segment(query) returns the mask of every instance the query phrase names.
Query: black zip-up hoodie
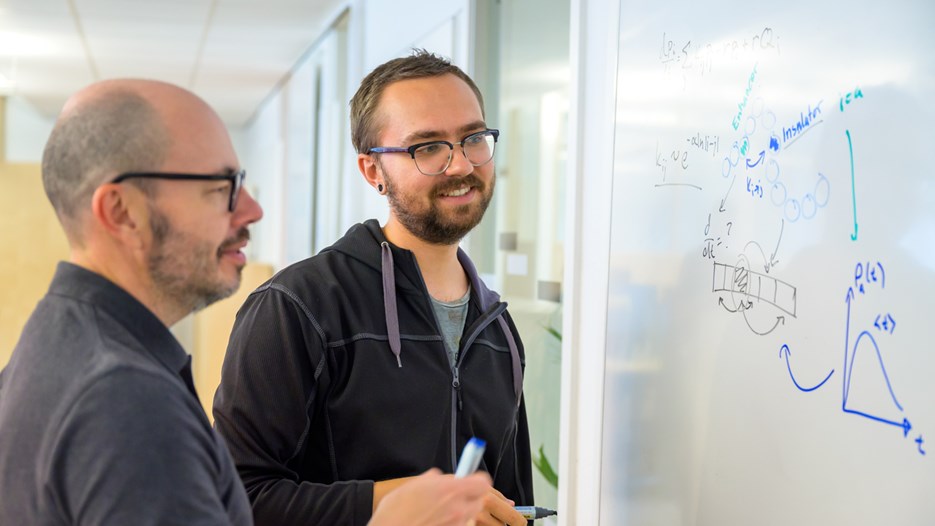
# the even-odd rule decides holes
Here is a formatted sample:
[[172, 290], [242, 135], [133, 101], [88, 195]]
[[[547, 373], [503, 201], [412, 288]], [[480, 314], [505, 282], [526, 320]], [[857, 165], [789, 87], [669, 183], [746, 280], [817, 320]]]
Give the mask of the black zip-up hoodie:
[[480, 468], [490, 473], [496, 488], [519, 505], [533, 505], [529, 436], [522, 393], [523, 347], [504, 302], [484, 285], [468, 257], [460, 249], [458, 257], [471, 282], [471, 296], [457, 361], [451, 367], [429, 295], [413, 254], [387, 242], [376, 219], [352, 227], [344, 237], [318, 255], [284, 269], [250, 295], [238, 313], [223, 366], [221, 383], [214, 401], [215, 425], [227, 442], [250, 499], [257, 525], [365, 525], [371, 516], [373, 481], [416, 475], [434, 466], [453, 473], [460, 451], [472, 435], [488, 442]]

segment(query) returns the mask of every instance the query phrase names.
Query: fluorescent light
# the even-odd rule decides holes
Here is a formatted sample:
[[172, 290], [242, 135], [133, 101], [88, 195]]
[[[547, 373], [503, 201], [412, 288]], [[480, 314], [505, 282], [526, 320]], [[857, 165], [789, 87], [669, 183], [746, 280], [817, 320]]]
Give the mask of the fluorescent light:
[[9, 32], [0, 31], [0, 56], [15, 57], [46, 55], [53, 52], [54, 47], [48, 39], [30, 34]]

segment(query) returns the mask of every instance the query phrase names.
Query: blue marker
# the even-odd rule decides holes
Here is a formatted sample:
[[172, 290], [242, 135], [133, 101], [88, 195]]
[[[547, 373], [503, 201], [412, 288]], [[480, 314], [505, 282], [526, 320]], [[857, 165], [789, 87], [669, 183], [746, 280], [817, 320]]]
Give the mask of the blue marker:
[[532, 520], [539, 519], [555, 515], [557, 515], [557, 511], [541, 507], [533, 506], [516, 506], [514, 509], [518, 512], [525, 518], [528, 520]]
[[455, 478], [461, 478], [465, 477], [476, 471], [482, 458], [485, 449], [486, 443], [482, 440], [475, 437], [472, 437], [465, 446], [463, 450], [455, 472]]

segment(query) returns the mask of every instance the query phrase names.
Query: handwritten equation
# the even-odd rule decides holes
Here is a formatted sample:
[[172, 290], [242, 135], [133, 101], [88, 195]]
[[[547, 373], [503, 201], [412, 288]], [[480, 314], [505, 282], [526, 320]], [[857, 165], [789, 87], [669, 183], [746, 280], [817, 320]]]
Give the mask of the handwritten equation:
[[673, 71], [677, 68], [684, 72], [692, 72], [702, 76], [712, 72], [717, 61], [723, 59], [737, 60], [750, 56], [758, 56], [766, 54], [780, 55], [781, 51], [780, 46], [780, 38], [772, 27], [765, 27], [759, 31], [739, 39], [732, 39], [716, 43], [712, 42], [699, 42], [688, 39], [677, 39], [663, 32], [658, 55], [659, 62], [664, 66], [666, 72]]

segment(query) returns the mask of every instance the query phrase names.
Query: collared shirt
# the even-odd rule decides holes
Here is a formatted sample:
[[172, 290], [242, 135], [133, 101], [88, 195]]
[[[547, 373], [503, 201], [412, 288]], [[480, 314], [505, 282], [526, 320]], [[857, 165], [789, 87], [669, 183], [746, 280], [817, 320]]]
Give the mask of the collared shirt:
[[0, 524], [191, 525], [252, 524], [250, 505], [223, 440], [214, 432], [196, 396], [192, 380], [190, 357], [156, 316], [127, 292], [99, 275], [69, 263], [60, 263], [48, 292], [29, 319], [7, 367], [0, 374]]

